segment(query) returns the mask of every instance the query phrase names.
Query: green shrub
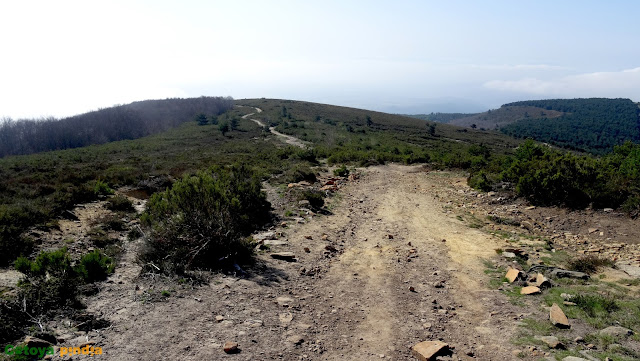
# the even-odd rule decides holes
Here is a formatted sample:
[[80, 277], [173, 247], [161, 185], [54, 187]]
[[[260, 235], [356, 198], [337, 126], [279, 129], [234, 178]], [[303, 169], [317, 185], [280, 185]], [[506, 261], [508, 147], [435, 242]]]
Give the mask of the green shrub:
[[487, 192], [492, 190], [492, 184], [489, 180], [485, 172], [483, 170], [478, 172], [474, 173], [468, 178], [467, 182], [470, 187]]
[[596, 208], [610, 207], [615, 209], [624, 203], [625, 210], [632, 214], [637, 207], [640, 196], [640, 146], [629, 143], [616, 147], [612, 153], [600, 158], [564, 153], [536, 143], [530, 140], [518, 147], [515, 157], [506, 165], [501, 175], [504, 180], [514, 183], [518, 194], [526, 197], [534, 203], [544, 205], [562, 205], [574, 208], [582, 208], [591, 204]]
[[318, 163], [317, 156], [316, 152], [312, 149], [301, 149], [297, 148], [294, 152], [293, 151], [292, 158], [308, 162], [313, 164], [317, 164]]
[[93, 193], [96, 195], [110, 195], [114, 193], [114, 191], [109, 187], [107, 183], [106, 183], [101, 180], [96, 180], [93, 187]]
[[350, 172], [346, 166], [347, 165], [342, 165], [342, 166], [338, 168], [333, 170], [333, 174], [336, 176], [344, 177], [348, 176]]
[[113, 260], [98, 250], [94, 250], [81, 258], [78, 264], [75, 268], [75, 271], [78, 275], [80, 279], [87, 283], [104, 280], [115, 270], [115, 264]]
[[285, 183], [296, 183], [302, 181], [307, 181], [312, 183], [316, 181], [317, 177], [315, 173], [309, 166], [299, 164], [289, 169], [283, 173], [283, 178]]
[[30, 210], [23, 208], [0, 205], [0, 266], [7, 266], [19, 256], [29, 254], [33, 248], [33, 241], [21, 234], [30, 224], [30, 220], [37, 217]]
[[603, 267], [612, 267], [615, 263], [609, 259], [599, 257], [595, 256], [584, 256], [569, 261], [566, 267], [570, 270], [592, 274], [596, 272]]
[[318, 209], [324, 206], [324, 199], [325, 195], [324, 192], [316, 190], [304, 190], [299, 197], [299, 200], [305, 200], [309, 201], [309, 205], [313, 208]]
[[121, 195], [116, 195], [108, 200], [106, 206], [107, 209], [114, 211], [130, 212], [134, 211], [133, 203], [125, 196]]
[[71, 265], [71, 260], [65, 247], [55, 251], [41, 252], [33, 262], [25, 257], [19, 257], [14, 263], [14, 267], [19, 271], [25, 274], [25, 278], [19, 282], [19, 299], [24, 299], [29, 313], [37, 315], [62, 307], [77, 304], [76, 298], [78, 282], [77, 274]]
[[266, 222], [270, 216], [270, 206], [261, 190], [261, 183], [258, 175], [242, 164], [226, 167], [216, 166], [176, 182], [167, 191], [154, 194], [149, 201], [146, 210], [141, 218], [142, 222], [150, 231], [141, 258], [144, 262], [152, 262], [166, 272], [182, 272], [187, 269], [195, 267], [216, 268], [222, 266], [221, 259], [239, 260], [251, 254], [251, 248], [244, 240], [252, 231]]
[[108, 274], [112, 273], [115, 267], [114, 261], [97, 250], [83, 256], [74, 268], [71, 264], [71, 259], [65, 247], [54, 251], [44, 251], [39, 253], [35, 260], [31, 261], [25, 257], [19, 257], [14, 263], [15, 269], [25, 274], [25, 278], [19, 282], [20, 298], [24, 298], [35, 315], [63, 306], [77, 303], [77, 288], [83, 284], [105, 279]]

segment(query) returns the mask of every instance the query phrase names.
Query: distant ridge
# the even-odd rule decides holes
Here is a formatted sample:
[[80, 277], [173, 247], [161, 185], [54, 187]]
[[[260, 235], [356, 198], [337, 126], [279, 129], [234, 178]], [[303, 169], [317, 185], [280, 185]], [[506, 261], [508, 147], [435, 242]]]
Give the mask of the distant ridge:
[[15, 121], [4, 119], [0, 122], [0, 157], [11, 155], [29, 154], [46, 151], [74, 148], [128, 139], [134, 139], [164, 131], [194, 119], [197, 114], [218, 115], [232, 108], [234, 102], [231, 97], [201, 97], [188, 99], [176, 98], [139, 101], [124, 105], [115, 106], [61, 119], [50, 118], [42, 120], [22, 119]]

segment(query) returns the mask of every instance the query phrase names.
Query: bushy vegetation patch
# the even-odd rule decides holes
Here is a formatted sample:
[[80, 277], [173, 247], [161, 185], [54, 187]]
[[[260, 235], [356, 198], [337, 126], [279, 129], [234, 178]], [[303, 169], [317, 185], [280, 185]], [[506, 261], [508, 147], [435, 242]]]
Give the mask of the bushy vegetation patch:
[[143, 261], [152, 263], [164, 271], [180, 273], [195, 267], [218, 268], [225, 259], [241, 259], [247, 256], [251, 249], [244, 238], [254, 230], [269, 220], [270, 205], [261, 189], [261, 184], [257, 174], [244, 165], [235, 165], [225, 167], [217, 166], [183, 178], [166, 191], [154, 194], [149, 201], [141, 220], [150, 230], [145, 252], [140, 256]]
[[116, 195], [108, 200], [106, 206], [107, 209], [117, 212], [130, 212], [134, 211], [133, 203], [126, 197], [122, 195]]
[[32, 251], [33, 245], [33, 241], [27, 237], [22, 235], [22, 231], [29, 226], [29, 219], [31, 214], [36, 213], [34, 210], [15, 207], [4, 205], [0, 205], [0, 266], [5, 266], [21, 255], [27, 255]]
[[574, 208], [583, 208], [591, 205], [597, 208], [616, 208], [622, 206], [630, 213], [636, 212], [640, 207], [640, 145], [629, 143], [615, 147], [613, 152], [603, 157], [597, 157], [563, 152], [528, 140], [518, 147], [514, 155], [502, 157], [499, 161], [493, 161], [473, 171], [468, 183], [480, 189], [489, 189], [494, 184], [501, 181], [513, 184], [518, 195], [523, 196], [536, 205], [559, 205]]
[[115, 266], [113, 260], [96, 250], [82, 257], [76, 266], [72, 266], [72, 261], [66, 248], [53, 251], [43, 251], [32, 261], [25, 257], [19, 257], [14, 263], [15, 269], [25, 274], [25, 278], [19, 282], [19, 299], [24, 299], [29, 314], [38, 315], [61, 307], [77, 305], [77, 288], [84, 284], [106, 279], [107, 275], [113, 272]]
[[303, 164], [299, 164], [287, 170], [283, 174], [283, 181], [286, 183], [296, 183], [302, 181], [307, 181], [311, 183], [315, 182], [317, 179], [316, 173], [314, 171], [310, 166]]
[[617, 311], [619, 307], [616, 301], [612, 298], [600, 295], [594, 294], [588, 294], [584, 295], [578, 295], [572, 299], [572, 302], [576, 303], [578, 307], [582, 309], [589, 317], [595, 317], [599, 314], [608, 314], [612, 312]]
[[333, 173], [335, 176], [344, 177], [348, 176], [350, 172], [346, 165], [342, 165], [342, 166], [333, 170]]
[[79, 277], [83, 282], [88, 283], [104, 280], [108, 277], [109, 274], [113, 273], [115, 266], [114, 260], [105, 255], [100, 250], [94, 250], [81, 258], [75, 269], [75, 271]]
[[103, 280], [114, 271], [115, 265], [114, 260], [97, 250], [83, 256], [75, 265], [65, 247], [57, 250], [40, 252], [33, 261], [25, 257], [18, 257], [14, 263], [14, 268], [25, 275], [18, 283], [17, 294], [0, 298], [0, 344], [12, 341], [21, 337], [31, 329], [43, 331], [42, 326], [53, 314], [56, 310], [65, 309], [77, 309], [81, 307], [78, 296], [83, 288], [96, 281]]
[[313, 190], [305, 190], [300, 193], [298, 197], [299, 200], [305, 200], [309, 201], [310, 206], [315, 209], [321, 209], [324, 205], [324, 199], [326, 195], [324, 192], [317, 190]]
[[612, 260], [595, 256], [583, 256], [569, 261], [566, 267], [570, 270], [582, 272], [589, 274], [595, 273], [599, 270], [604, 267], [610, 267], [614, 266], [614, 262]]
[[483, 171], [479, 171], [471, 175], [467, 180], [468, 185], [473, 188], [487, 192], [492, 190], [492, 182], [488, 178], [487, 174]]

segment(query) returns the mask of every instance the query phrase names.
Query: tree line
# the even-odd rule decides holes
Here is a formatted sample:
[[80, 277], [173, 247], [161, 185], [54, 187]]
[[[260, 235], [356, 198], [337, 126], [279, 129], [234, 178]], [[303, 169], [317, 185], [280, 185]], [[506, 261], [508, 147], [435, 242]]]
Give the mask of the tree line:
[[46, 151], [83, 147], [94, 144], [101, 144], [119, 140], [134, 139], [164, 131], [188, 121], [192, 121], [197, 114], [207, 114], [215, 116], [225, 112], [233, 107], [234, 102], [232, 97], [203, 97], [196, 98], [173, 98], [161, 100], [149, 100], [111, 107], [61, 119], [49, 118], [12, 120], [8, 118], [0, 120], [0, 157], [11, 155], [29, 154]]

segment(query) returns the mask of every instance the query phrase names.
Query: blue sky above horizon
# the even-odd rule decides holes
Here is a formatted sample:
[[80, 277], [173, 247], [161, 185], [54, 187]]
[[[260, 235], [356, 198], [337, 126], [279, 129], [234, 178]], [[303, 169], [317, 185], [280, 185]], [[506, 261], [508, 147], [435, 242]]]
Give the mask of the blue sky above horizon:
[[531, 99], [591, 97], [624, 97], [640, 102], [640, 47], [636, 45], [640, 34], [640, 1], [538, 1], [534, 2], [492, 1], [241, 1], [59, 1], [3, 2], [0, 6], [0, 80], [0, 117], [66, 116], [137, 100], [208, 95], [296, 99], [401, 113], [416, 113], [436, 111], [482, 111], [511, 101]]

